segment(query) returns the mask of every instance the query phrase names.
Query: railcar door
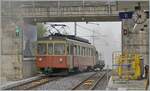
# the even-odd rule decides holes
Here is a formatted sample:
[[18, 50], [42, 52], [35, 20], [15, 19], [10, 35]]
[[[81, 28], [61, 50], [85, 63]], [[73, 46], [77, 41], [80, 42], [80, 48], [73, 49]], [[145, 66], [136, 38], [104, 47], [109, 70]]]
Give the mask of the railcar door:
[[53, 62], [52, 63], [54, 68], [67, 68], [67, 60], [66, 62], [67, 58], [66, 60], [65, 49], [65, 43], [54, 43], [54, 55], [56, 56], [53, 56]]
[[77, 45], [73, 45], [73, 62], [74, 68], [78, 68], [79, 66], [77, 54]]
[[71, 60], [72, 67], [74, 67], [74, 47], [72, 43], [70, 46], [70, 48]]
[[74, 67], [73, 62], [73, 48], [71, 44], [69, 43], [68, 42], [67, 51], [67, 60], [69, 67], [69, 69], [72, 69]]

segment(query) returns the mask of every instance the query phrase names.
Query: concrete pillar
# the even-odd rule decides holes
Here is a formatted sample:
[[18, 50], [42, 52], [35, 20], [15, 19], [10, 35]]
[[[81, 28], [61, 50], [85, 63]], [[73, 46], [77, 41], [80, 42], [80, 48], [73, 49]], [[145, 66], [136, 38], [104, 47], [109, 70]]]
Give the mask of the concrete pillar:
[[[2, 23], [2, 36], [1, 40], [2, 46], [2, 59], [1, 63], [2, 71], [1, 69], [2, 75], [2, 76], [6, 78], [8, 80], [20, 79], [32, 76], [32, 75], [37, 73], [36, 71], [35, 60], [34, 55], [35, 57], [35, 47], [36, 47], [35, 43], [37, 39], [37, 34], [36, 25], [31, 24], [23, 22], [23, 20], [14, 21], [13, 19], [9, 18], [3, 18]], [[19, 26], [21, 30], [18, 38], [16, 35], [16, 31], [15, 33], [16, 27], [17, 26]]]
[[[134, 24], [130, 24], [130, 23], [132, 20], [133, 19], [128, 19], [128, 20], [123, 21], [123, 29], [127, 29], [128, 32], [127, 35], [122, 34], [122, 48], [124, 53], [125, 51], [133, 53], [134, 52], [139, 53], [144, 59], [144, 63], [145, 65], [149, 64], [149, 48], [148, 43], [149, 45], [149, 38], [148, 40], [149, 34], [149, 20], [147, 19], [144, 23], [140, 24], [137, 24], [136, 27], [135, 26], [133, 31], [133, 26], [129, 26]], [[144, 25], [147, 25], [147, 27], [144, 27]], [[143, 30], [143, 31], [141, 30], [142, 28]]]
[[19, 25], [22, 20], [15, 21], [14, 19], [6, 17], [2, 17], [2, 29], [1, 33], [2, 31], [1, 42], [1, 64], [2, 70], [1, 68], [2, 76], [3, 77], [4, 77], [8, 80], [21, 79], [23, 77], [22, 74], [22, 48], [21, 37], [21, 33], [19, 37], [16, 37], [15, 29], [18, 24], [19, 27]]
[[[1, 17], [0, 18], [0, 68], [2, 71], [2, 66], [1, 53], [1, 43], [2, 31], [2, 30], [1, 26], [2, 28], [1, 23]], [[0, 70], [0, 82], [3, 82], [1, 81], [5, 78], [2, 78], [2, 72]], [[1, 2], [0, 1], [0, 6], [1, 6]], [[0, 8], [1, 11], [1, 7]], [[0, 13], [1, 16], [1, 12]], [[1, 84], [3, 83], [0, 83]]]
[[[1, 54], [2, 55], [1, 60], [1, 69], [2, 75], [0, 76], [4, 78], [8, 81], [9, 80], [16, 80], [24, 78], [29, 77], [37, 73], [36, 71], [35, 60], [34, 55], [35, 57], [35, 47], [36, 47], [35, 43], [37, 39], [37, 33], [36, 26], [32, 24], [26, 23], [25, 24], [23, 20], [18, 20], [16, 21], [11, 18], [7, 18], [3, 17], [2, 24], [2, 30], [1, 43], [2, 47]], [[19, 34], [19, 37], [16, 36], [16, 31], [15, 33], [16, 27], [17, 26], [19, 26], [21, 30]]]

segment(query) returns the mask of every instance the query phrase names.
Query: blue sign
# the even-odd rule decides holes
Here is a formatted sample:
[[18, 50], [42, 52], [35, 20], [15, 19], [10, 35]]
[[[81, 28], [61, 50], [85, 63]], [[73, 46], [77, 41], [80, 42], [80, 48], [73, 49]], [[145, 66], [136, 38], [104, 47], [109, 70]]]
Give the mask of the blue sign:
[[120, 19], [131, 19], [132, 18], [133, 12], [119, 12], [119, 15]]

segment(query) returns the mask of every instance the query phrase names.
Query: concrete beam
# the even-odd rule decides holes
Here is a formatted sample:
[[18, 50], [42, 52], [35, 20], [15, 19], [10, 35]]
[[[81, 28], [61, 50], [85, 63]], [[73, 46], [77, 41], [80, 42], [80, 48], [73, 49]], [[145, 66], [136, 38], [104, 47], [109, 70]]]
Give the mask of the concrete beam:
[[78, 17], [45, 17], [47, 18], [43, 17], [36, 17], [38, 18], [30, 17], [27, 18], [26, 16], [24, 19], [24, 21], [32, 23], [39, 22], [69, 22], [76, 21], [80, 22], [93, 21], [111, 21], [109, 22], [117, 21], [121, 21], [118, 16], [86, 16], [88, 17], [82, 16], [84, 17], [80, 16]]

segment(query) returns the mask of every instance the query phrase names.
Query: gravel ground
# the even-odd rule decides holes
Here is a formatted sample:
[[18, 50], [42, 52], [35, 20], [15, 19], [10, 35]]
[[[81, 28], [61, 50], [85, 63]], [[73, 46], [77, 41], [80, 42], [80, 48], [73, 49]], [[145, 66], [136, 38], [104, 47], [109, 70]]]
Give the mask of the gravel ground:
[[94, 73], [95, 72], [89, 72], [87, 73], [83, 73], [71, 76], [67, 77], [65, 77], [56, 81], [53, 81], [40, 86], [34, 89], [35, 90], [70, 90], [75, 86], [88, 77]]

